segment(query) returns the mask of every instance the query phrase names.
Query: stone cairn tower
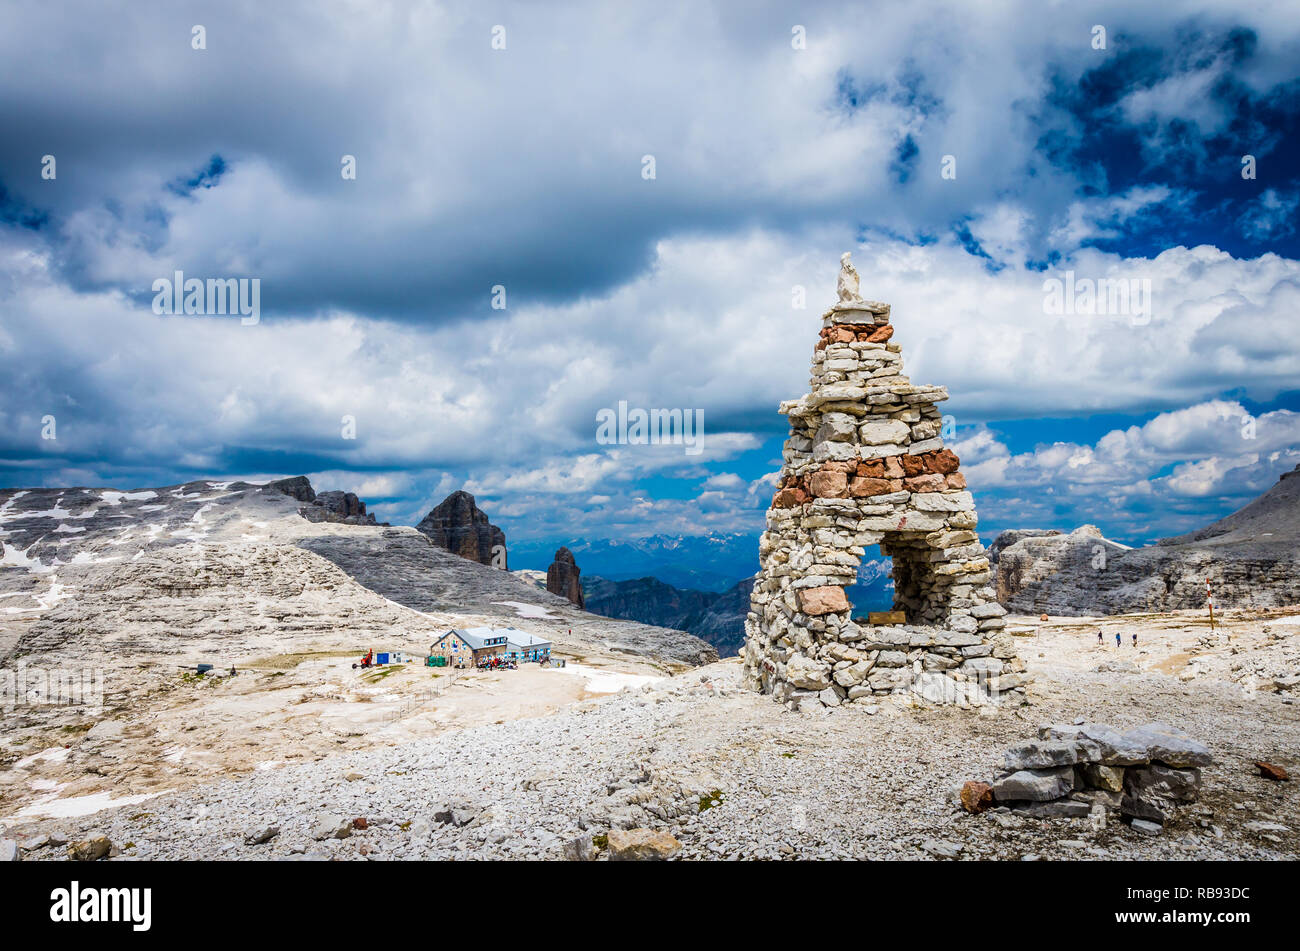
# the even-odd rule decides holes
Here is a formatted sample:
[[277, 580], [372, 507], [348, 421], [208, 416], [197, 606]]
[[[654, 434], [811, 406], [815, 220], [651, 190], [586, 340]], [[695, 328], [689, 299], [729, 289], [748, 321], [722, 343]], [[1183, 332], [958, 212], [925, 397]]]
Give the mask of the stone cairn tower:
[[[760, 542], [760, 565], [746, 622], [745, 679], [748, 686], [795, 706], [807, 700], [833, 706], [906, 691], [934, 702], [980, 704], [1010, 693], [1023, 695], [1028, 678], [1005, 630], [1004, 612], [990, 587], [989, 561], [975, 531], [978, 518], [956, 455], [942, 445], [942, 417], [935, 405], [949, 396], [944, 387], [912, 384], [904, 374], [900, 345], [891, 341], [890, 305], [863, 300], [858, 294], [858, 274], [843, 254], [837, 302], [825, 313], [813, 357], [810, 394], [780, 406], [791, 421], [779, 483]], [[876, 544], [893, 560], [894, 610], [855, 621], [843, 588], [854, 583], [865, 546]]]

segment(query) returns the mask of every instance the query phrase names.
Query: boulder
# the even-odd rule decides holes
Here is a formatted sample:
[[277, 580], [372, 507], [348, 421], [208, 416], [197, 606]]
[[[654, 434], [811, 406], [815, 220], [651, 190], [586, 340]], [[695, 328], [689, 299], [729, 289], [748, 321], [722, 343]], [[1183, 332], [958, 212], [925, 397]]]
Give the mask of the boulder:
[[311, 834], [313, 839], [317, 841], [332, 839], [342, 839], [350, 836], [353, 828], [351, 820], [340, 815], [329, 813], [322, 813], [317, 816], [314, 822]]
[[1119, 792], [1123, 790], [1124, 771], [1123, 767], [1109, 766], [1098, 764], [1087, 764], [1083, 771], [1086, 784], [1093, 788], [1113, 792]]
[[959, 458], [950, 449], [940, 449], [929, 456], [927, 460], [929, 471], [937, 473], [948, 474], [956, 472], [959, 467]]
[[1172, 767], [1197, 767], [1209, 765], [1213, 762], [1213, 757], [1205, 745], [1193, 739], [1180, 729], [1160, 723], [1149, 723], [1124, 733], [1124, 740], [1132, 746], [1143, 746], [1148, 760], [1159, 762]]
[[1007, 803], [1014, 813], [1035, 818], [1080, 818], [1088, 815], [1091, 809], [1089, 803], [1068, 799], [1061, 799], [1052, 801], [1028, 801]]
[[911, 429], [908, 424], [900, 420], [884, 420], [863, 423], [859, 430], [861, 442], [865, 445], [900, 445], [910, 439]]
[[814, 438], [815, 443], [829, 440], [840, 441], [852, 440], [857, 428], [857, 420], [852, 416], [845, 413], [831, 412], [824, 415]]
[[849, 496], [856, 498], [866, 498], [886, 494], [893, 491], [890, 481], [882, 478], [860, 476], [854, 478], [849, 485]]
[[1196, 801], [1201, 782], [1201, 771], [1197, 768], [1178, 769], [1155, 763], [1148, 766], [1128, 768], [1125, 773], [1124, 790], [1128, 792], [1146, 795], [1157, 795], [1174, 801], [1187, 802]]
[[823, 468], [812, 474], [808, 481], [808, 489], [812, 496], [819, 498], [839, 498], [848, 495], [846, 474], [841, 471], [834, 471], [827, 468]]
[[1158, 764], [1142, 767], [1132, 767], [1126, 770], [1123, 796], [1120, 808], [1122, 814], [1163, 823], [1171, 817], [1179, 803], [1194, 801], [1197, 796], [1201, 779], [1199, 769], [1178, 769]]
[[943, 840], [927, 839], [921, 843], [920, 849], [938, 858], [945, 858], [949, 859], [956, 858], [964, 849], [964, 845]]
[[592, 861], [597, 857], [592, 839], [589, 835], [584, 834], [565, 841], [562, 848], [562, 854], [567, 861]]
[[674, 857], [682, 848], [681, 843], [669, 833], [642, 828], [636, 828], [627, 830], [611, 829], [607, 837], [608, 849], [611, 861], [630, 861], [665, 860]]
[[1106, 765], [1118, 766], [1144, 764], [1149, 761], [1148, 748], [1141, 739], [1123, 734], [1111, 727], [1101, 724], [1086, 723], [1077, 725], [1065, 724], [1043, 726], [1039, 728], [1040, 737], [1047, 739], [1087, 740], [1097, 745], [1101, 756], [1097, 761]]
[[266, 843], [277, 836], [280, 831], [279, 827], [275, 825], [267, 825], [251, 832], [246, 835], [244, 840], [246, 845], [257, 845]]
[[994, 800], [993, 789], [989, 784], [976, 781], [968, 781], [961, 787], [960, 800], [963, 808], [970, 813], [980, 813], [991, 807]]
[[487, 805], [461, 800], [446, 803], [435, 809], [433, 815], [434, 821], [441, 824], [459, 827], [467, 826], [482, 815], [487, 809]]
[[1258, 770], [1262, 777], [1276, 781], [1290, 781], [1289, 773], [1283, 767], [1263, 761], [1255, 761], [1254, 765]]
[[99, 835], [78, 842], [69, 846], [67, 853], [69, 860], [76, 861], [95, 861], [108, 856], [113, 847], [107, 836]]
[[1135, 831], [1146, 836], [1155, 836], [1161, 834], [1163, 828], [1161, 824], [1138, 818], [1132, 820], [1130, 827]]
[[1100, 758], [1101, 752], [1097, 744], [1085, 738], [1074, 739], [1029, 741], [1012, 747], [1005, 753], [1004, 768], [1010, 771], [1025, 769], [1040, 769], [1094, 761]]
[[995, 781], [992, 785], [994, 798], [999, 802], [1019, 800], [1044, 801], [1060, 798], [1072, 792], [1075, 787], [1075, 774], [1072, 766], [1064, 766], [1051, 769], [1024, 769], [1013, 772]]

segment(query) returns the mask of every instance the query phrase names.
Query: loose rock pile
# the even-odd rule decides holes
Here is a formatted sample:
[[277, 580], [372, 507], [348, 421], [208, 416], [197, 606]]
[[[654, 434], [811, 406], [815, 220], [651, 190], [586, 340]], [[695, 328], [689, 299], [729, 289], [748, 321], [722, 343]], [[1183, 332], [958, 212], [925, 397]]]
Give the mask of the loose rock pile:
[[[979, 702], [993, 693], [1022, 692], [1028, 678], [1008, 639], [997, 636], [1006, 623], [990, 587], [989, 561], [975, 531], [978, 518], [956, 455], [944, 447], [941, 415], [935, 404], [947, 398], [944, 387], [917, 385], [904, 376], [900, 345], [891, 341], [890, 306], [858, 298], [856, 273], [844, 257], [839, 302], [826, 312], [813, 359], [810, 394], [780, 406], [791, 422], [779, 483], [760, 542], [760, 566], [746, 623], [745, 675], [748, 686], [787, 702], [813, 697], [831, 706], [901, 690], [917, 690], [933, 700]], [[856, 624], [843, 588], [853, 583], [866, 546], [875, 544], [894, 560], [895, 610], [904, 613], [907, 624], [871, 628]]]
[[1179, 804], [1195, 801], [1201, 785], [1201, 768], [1213, 762], [1208, 748], [1178, 729], [1159, 723], [1150, 723], [1125, 732], [1100, 724], [1041, 726], [1038, 739], [1014, 746], [1005, 753], [1005, 774], [990, 786], [980, 783], [967, 783], [962, 792], [962, 803], [968, 811], [979, 812], [996, 803], [1018, 813], [1041, 818], [1078, 817], [1115, 812], [1132, 819], [1136, 830], [1157, 834]]

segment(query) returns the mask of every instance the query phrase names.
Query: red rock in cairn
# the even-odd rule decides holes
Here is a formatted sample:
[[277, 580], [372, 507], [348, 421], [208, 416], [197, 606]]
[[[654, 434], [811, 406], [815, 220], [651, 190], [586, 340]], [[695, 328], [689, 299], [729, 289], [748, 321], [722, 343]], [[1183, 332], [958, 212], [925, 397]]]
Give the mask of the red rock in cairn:
[[893, 491], [890, 481], [881, 478], [857, 477], [852, 481], [849, 490], [851, 496], [857, 498], [871, 497], [886, 494]]
[[811, 474], [808, 483], [808, 489], [812, 496], [819, 498], [841, 498], [847, 496], [848, 492], [846, 475], [842, 472], [833, 471], [825, 467]]
[[842, 472], [830, 472], [824, 470], [813, 475], [809, 480], [809, 491], [814, 497], [823, 498], [845, 498], [849, 496], [848, 485], [848, 477]]
[[929, 473], [907, 478], [903, 482], [907, 489], [914, 492], [934, 492], [941, 491], [947, 488], [946, 476], [936, 473]]
[[929, 465], [930, 470], [937, 473], [949, 474], [957, 471], [959, 467], [959, 459], [951, 450], [944, 448], [930, 454]]

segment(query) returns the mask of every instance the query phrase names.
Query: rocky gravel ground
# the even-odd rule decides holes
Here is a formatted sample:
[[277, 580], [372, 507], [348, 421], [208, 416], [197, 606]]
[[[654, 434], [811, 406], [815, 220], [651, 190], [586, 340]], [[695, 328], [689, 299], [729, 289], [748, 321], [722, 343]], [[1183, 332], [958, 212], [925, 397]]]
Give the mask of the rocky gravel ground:
[[[918, 705], [904, 694], [873, 707], [792, 711], [740, 688], [737, 661], [693, 670], [633, 691], [581, 703], [551, 716], [469, 728], [386, 748], [258, 771], [242, 779], [215, 782], [79, 819], [47, 820], [12, 826], [3, 835], [17, 839], [27, 859], [65, 859], [68, 844], [105, 835], [116, 859], [288, 859], [607, 858], [611, 831], [641, 828], [670, 833], [681, 843], [678, 859], [1119, 859], [1293, 859], [1300, 856], [1297, 784], [1264, 780], [1250, 764], [1261, 757], [1295, 771], [1300, 712], [1289, 698], [1217, 682], [1189, 684], [1163, 673], [1063, 669], [1034, 687], [1029, 703], [972, 709]], [[1208, 745], [1217, 760], [1204, 770], [1203, 793], [1157, 836], [1144, 836], [1117, 820], [1095, 829], [1084, 819], [1033, 819], [998, 811], [970, 816], [957, 803], [958, 790], [966, 779], [989, 781], [999, 773], [1006, 747], [1035, 736], [1037, 725], [1081, 718], [1127, 728], [1155, 720], [1173, 723]]]

